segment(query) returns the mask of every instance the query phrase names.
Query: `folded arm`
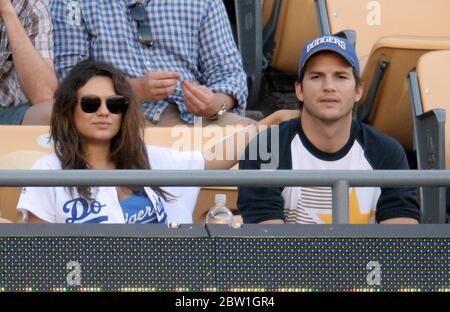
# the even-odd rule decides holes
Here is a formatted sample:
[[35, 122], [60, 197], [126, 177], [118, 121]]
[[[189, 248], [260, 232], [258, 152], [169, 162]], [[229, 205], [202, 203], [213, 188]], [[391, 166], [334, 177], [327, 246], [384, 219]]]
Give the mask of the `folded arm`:
[[45, 58], [40, 55], [33, 44], [38, 40], [44, 41], [51, 40], [51, 23], [46, 10], [37, 9], [41, 14], [30, 14], [31, 23], [42, 23], [44, 27], [36, 27], [38, 30], [29, 37], [19, 19], [10, 1], [6, 1], [2, 0], [0, 6], [0, 13], [6, 27], [8, 39], [10, 46], [18, 79], [24, 93], [28, 100], [33, 104], [44, 102], [51, 101], [57, 86], [57, 79], [54, 70], [52, 58]]

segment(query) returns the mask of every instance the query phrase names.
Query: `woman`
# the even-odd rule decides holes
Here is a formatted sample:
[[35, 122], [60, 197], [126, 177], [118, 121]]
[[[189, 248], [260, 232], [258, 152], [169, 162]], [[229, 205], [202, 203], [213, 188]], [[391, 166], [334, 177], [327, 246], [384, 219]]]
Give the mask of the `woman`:
[[[52, 114], [50, 134], [55, 146], [55, 153], [46, 156], [37, 161], [32, 169], [41, 170], [82, 169], [154, 169], [177, 170], [226, 169], [236, 164], [247, 143], [256, 133], [256, 128], [252, 125], [240, 128], [243, 132], [236, 133], [205, 152], [205, 158], [201, 152], [179, 152], [175, 150], [144, 145], [144, 134], [145, 120], [124, 74], [108, 63], [85, 60], [76, 65], [62, 82], [55, 94], [55, 101]], [[164, 223], [169, 222], [192, 223], [192, 215], [199, 191], [199, 187], [167, 187], [163, 189], [156, 187], [93, 187], [80, 186], [71, 188], [63, 187], [28, 187], [23, 189], [17, 208], [21, 211], [28, 222], [77, 223]], [[264, 125], [280, 122], [270, 116], [258, 124]], [[234, 156], [229, 159], [224, 146], [233, 147]], [[237, 138], [238, 134], [245, 138], [244, 144]]]
[[[55, 101], [52, 115], [50, 135], [55, 147], [55, 152], [38, 160], [32, 169], [45, 170], [76, 169], [144, 169], [195, 170], [204, 169], [207, 165], [201, 152], [179, 152], [175, 150], [150, 146], [146, 147], [143, 140], [145, 120], [124, 74], [107, 63], [85, 60], [76, 65], [61, 84], [55, 94]], [[24, 187], [17, 206], [29, 222], [72, 223], [164, 223], [168, 222], [191, 223], [193, 210], [199, 191], [199, 187], [168, 187], [164, 189], [157, 187], [78, 187]]]

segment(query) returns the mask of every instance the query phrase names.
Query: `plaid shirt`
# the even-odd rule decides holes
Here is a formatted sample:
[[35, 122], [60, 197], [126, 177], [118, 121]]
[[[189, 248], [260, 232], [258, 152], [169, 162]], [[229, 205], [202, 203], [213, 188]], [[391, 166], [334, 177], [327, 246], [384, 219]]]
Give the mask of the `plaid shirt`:
[[[40, 0], [13, 0], [12, 3], [25, 30], [35, 48], [42, 58], [53, 59], [53, 50], [52, 31], [50, 17], [46, 4]], [[0, 107], [16, 106], [27, 101], [26, 97], [22, 91], [16, 72], [14, 68], [13, 59], [8, 40], [6, 28], [2, 19], [0, 19]]]
[[[76, 63], [83, 59], [90, 58], [109, 62], [124, 71], [129, 77], [136, 78], [153, 71], [179, 71], [182, 75], [181, 80], [192, 80], [205, 85], [214, 92], [222, 92], [233, 96], [237, 101], [234, 111], [239, 113], [245, 109], [247, 94], [246, 76], [244, 71], [240, 54], [234, 42], [228, 18], [222, 0], [147, 0], [141, 1], [148, 15], [155, 44], [152, 48], [139, 43], [137, 37], [137, 23], [131, 18], [128, 6], [138, 1], [134, 0], [49, 0], [54, 30], [55, 50], [55, 69], [60, 80]], [[176, 103], [180, 111], [180, 118], [190, 123], [194, 123], [194, 115], [186, 110], [180, 82], [175, 90], [166, 100], [144, 103], [143, 108], [145, 116], [156, 124], [160, 120], [160, 116], [170, 103]]]

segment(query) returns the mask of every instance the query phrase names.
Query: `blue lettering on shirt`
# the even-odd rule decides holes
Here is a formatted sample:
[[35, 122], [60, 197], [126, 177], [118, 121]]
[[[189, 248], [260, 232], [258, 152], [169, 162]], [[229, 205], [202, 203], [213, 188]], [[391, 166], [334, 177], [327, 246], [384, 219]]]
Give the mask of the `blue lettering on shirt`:
[[161, 199], [158, 197], [152, 196], [152, 198], [147, 197], [145, 194], [133, 194], [127, 198], [120, 201], [121, 206], [124, 214], [125, 223], [139, 224], [156, 223], [166, 223], [167, 217]]
[[89, 216], [97, 215], [101, 212], [102, 208], [106, 206], [94, 200], [89, 203], [86, 199], [80, 197], [69, 201], [64, 204], [63, 208], [63, 212], [72, 214], [70, 215], [72, 216], [66, 219], [66, 223], [99, 223], [103, 222], [108, 221], [108, 216], [98, 216], [94, 218], [90, 218], [86, 220]]

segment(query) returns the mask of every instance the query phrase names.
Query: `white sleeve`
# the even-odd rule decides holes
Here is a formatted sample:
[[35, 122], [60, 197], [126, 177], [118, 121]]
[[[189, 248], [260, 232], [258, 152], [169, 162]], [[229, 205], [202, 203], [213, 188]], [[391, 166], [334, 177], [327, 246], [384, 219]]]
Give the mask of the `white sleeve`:
[[[176, 150], [167, 148], [163, 148], [152, 146], [148, 146], [149, 159], [152, 170], [203, 170], [205, 166], [205, 162], [202, 153], [198, 151], [188, 152], [180, 152]], [[162, 187], [174, 197], [174, 201], [164, 202], [164, 206], [168, 217], [168, 222], [175, 222], [185, 224], [193, 223], [192, 216], [200, 189], [199, 187]]]
[[201, 170], [205, 169], [205, 161], [202, 152], [198, 151], [188, 151], [182, 152], [172, 149], [168, 148], [164, 148], [153, 146], [147, 146], [147, 150], [149, 155], [149, 159], [152, 170]]
[[[23, 213], [24, 221], [28, 222], [28, 212], [30, 212], [39, 218], [47, 222], [52, 223], [56, 223], [56, 204], [55, 187], [23, 187], [17, 206], [17, 210]], [[30, 170], [54, 170], [51, 164], [51, 160], [47, 155], [37, 161]]]

